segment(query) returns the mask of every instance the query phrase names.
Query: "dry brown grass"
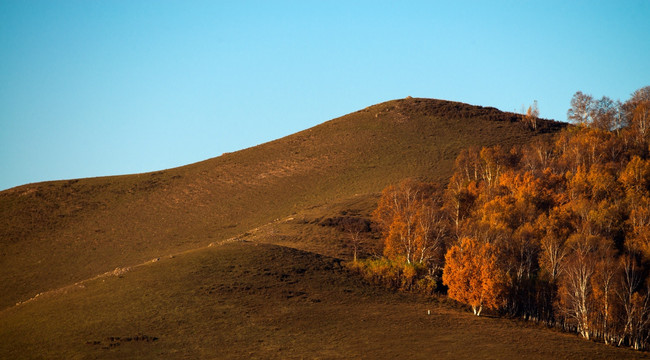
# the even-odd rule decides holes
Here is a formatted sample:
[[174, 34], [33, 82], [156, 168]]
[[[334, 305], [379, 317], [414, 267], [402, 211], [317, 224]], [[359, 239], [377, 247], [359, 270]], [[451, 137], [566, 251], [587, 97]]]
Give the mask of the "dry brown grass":
[[16, 359], [41, 357], [51, 359], [90, 358], [128, 359], [137, 358], [168, 358], [289, 359], [312, 358], [342, 359], [346, 358], [391, 359], [401, 357], [415, 358], [466, 359], [575, 359], [648, 358], [647, 354], [585, 341], [575, 336], [501, 318], [476, 317], [457, 309], [445, 301], [389, 292], [369, 285], [345, 271], [337, 259], [273, 245], [239, 242], [232, 242], [191, 252], [133, 268], [126, 273], [98, 278], [56, 293], [42, 295], [34, 301], [0, 312], [0, 357]]

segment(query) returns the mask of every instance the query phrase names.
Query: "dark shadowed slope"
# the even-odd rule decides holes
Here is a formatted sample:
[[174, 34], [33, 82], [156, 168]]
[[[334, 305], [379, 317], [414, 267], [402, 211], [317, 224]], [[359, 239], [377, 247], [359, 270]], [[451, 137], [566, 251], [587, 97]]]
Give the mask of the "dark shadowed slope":
[[560, 123], [544, 122], [535, 133], [519, 122], [514, 114], [453, 102], [425, 99], [404, 99], [379, 104], [275, 141], [180, 168], [145, 174], [41, 183], [21, 186], [0, 193], [0, 308], [6, 308], [44, 291], [61, 287], [119, 267], [140, 263], [153, 258], [191, 249], [228, 238], [303, 210], [360, 194], [375, 194], [388, 184], [406, 177], [420, 177], [435, 180], [447, 179], [457, 153], [464, 147], [500, 144], [507, 146], [528, 142], [534, 137], [545, 136], [563, 127]]

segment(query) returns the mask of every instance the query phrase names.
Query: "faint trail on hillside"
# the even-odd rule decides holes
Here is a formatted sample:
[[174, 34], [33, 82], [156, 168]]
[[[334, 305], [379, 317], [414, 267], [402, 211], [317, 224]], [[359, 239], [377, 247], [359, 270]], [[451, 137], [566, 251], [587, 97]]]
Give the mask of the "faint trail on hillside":
[[171, 254], [161, 257], [157, 257], [141, 263], [129, 266], [121, 267], [117, 267], [113, 270], [76, 282], [73, 284], [54, 289], [41, 292], [26, 300], [17, 302], [16, 304], [0, 310], [0, 314], [4, 312], [43, 297], [52, 295], [65, 294], [69, 291], [78, 288], [85, 289], [85, 284], [92, 281], [113, 276], [120, 277], [136, 268], [149, 265], [156, 263], [165, 258], [172, 259], [178, 256], [185, 254], [231, 243], [244, 242], [251, 242], [243, 238], [248, 234], [256, 233], [262, 228], [276, 223], [280, 221], [285, 221], [293, 219], [291, 216], [284, 219], [278, 219], [240, 234], [221, 241], [212, 242], [206, 246]]
[[202, 247], [168, 255], [164, 257], [158, 257], [139, 264], [123, 267], [118, 267], [111, 271], [106, 272], [88, 279], [82, 280], [70, 285], [47, 291], [41, 292], [26, 300], [18, 302], [13, 306], [0, 310], [1, 313], [43, 297], [51, 295], [64, 294], [76, 288], [85, 288], [85, 284], [92, 281], [113, 276], [119, 277], [131, 271], [136, 268], [149, 265], [158, 262], [163, 258], [173, 259], [177, 256], [192, 252], [206, 249], [210, 247], [223, 245], [236, 242], [245, 242], [248, 240], [241, 239], [237, 236], [222, 241], [210, 243], [209, 245]]

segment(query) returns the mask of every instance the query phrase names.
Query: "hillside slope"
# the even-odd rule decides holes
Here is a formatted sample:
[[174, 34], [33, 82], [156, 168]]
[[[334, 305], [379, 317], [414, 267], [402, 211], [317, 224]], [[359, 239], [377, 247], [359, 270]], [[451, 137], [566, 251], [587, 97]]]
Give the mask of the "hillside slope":
[[20, 186], [0, 193], [0, 310], [44, 291], [58, 288], [120, 267], [195, 248], [228, 238], [303, 210], [358, 196], [373, 196], [388, 184], [409, 176], [441, 181], [449, 177], [455, 156], [465, 147], [500, 144], [507, 146], [525, 143], [563, 128], [564, 124], [543, 121], [537, 131], [532, 131], [518, 121], [516, 115], [492, 109], [439, 100], [411, 98], [386, 102], [327, 122], [315, 127], [278, 140], [183, 167], [146, 174], [50, 182]]
[[393, 359], [401, 357], [419, 359], [586, 359], [647, 358], [649, 354], [585, 341], [576, 336], [502, 318], [478, 317], [455, 310], [443, 302], [390, 292], [371, 286], [348, 274], [336, 259], [279, 246], [240, 242], [231, 242], [142, 265], [122, 273], [93, 279], [0, 312], [0, 357], [8, 359], [35, 358], [60, 359], [301, 359], [308, 358], [345, 359]]

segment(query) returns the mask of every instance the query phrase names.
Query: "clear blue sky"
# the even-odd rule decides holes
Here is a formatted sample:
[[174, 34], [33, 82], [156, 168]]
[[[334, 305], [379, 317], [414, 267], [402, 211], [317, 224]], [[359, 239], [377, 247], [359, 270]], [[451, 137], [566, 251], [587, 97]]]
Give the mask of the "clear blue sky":
[[623, 100], [640, 87], [650, 85], [650, 1], [290, 1], [174, 1], [164, 0], [62, 1], [0, 0], [0, 189], [38, 181], [144, 172], [184, 165], [275, 139], [379, 102], [409, 96], [447, 99], [513, 111], [538, 100], [541, 116], [564, 121], [571, 97], [577, 90]]

